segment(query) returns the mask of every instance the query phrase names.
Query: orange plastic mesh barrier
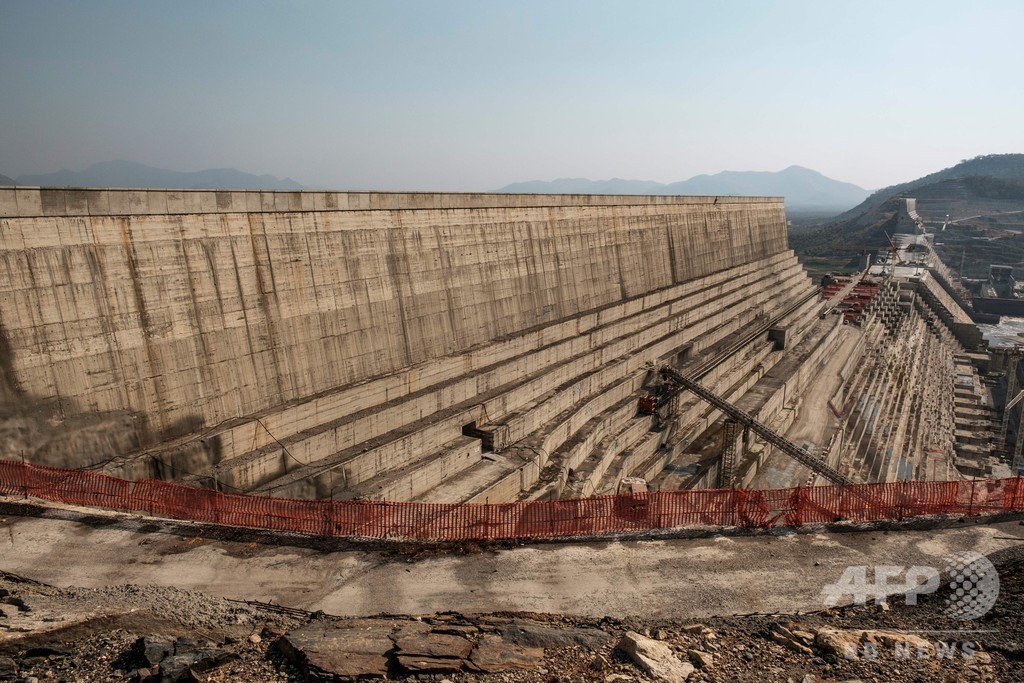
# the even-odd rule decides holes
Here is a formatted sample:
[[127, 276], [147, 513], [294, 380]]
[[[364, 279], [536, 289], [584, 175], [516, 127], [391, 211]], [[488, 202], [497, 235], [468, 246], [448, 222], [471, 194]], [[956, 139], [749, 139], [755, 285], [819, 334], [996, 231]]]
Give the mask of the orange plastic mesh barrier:
[[90, 471], [49, 468], [15, 461], [0, 461], [0, 496], [27, 496], [70, 504], [102, 507], [215, 524], [316, 535], [431, 540], [473, 540], [579, 536], [612, 532], [658, 530], [691, 526], [760, 528], [852, 521], [900, 520], [925, 515], [975, 515], [1024, 510], [1024, 478], [931, 482], [907, 481], [893, 483], [811, 487], [760, 491], [739, 489], [659, 491], [577, 499], [513, 502], [489, 505], [356, 501], [301, 500], [225, 493], [156, 480], [129, 481]]
[[69, 470], [34, 466], [20, 462], [0, 461], [0, 495], [24, 495], [77, 505], [95, 506], [119, 509], [131, 509], [130, 494], [132, 482], [85, 470]]

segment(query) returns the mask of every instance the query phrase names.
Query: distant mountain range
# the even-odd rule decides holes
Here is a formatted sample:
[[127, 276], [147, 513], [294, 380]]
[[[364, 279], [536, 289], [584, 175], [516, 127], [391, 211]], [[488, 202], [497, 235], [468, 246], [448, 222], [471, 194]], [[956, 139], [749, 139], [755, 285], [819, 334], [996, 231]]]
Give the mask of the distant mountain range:
[[513, 183], [497, 190], [500, 193], [547, 194], [650, 194], [661, 193], [668, 185], [654, 181], [631, 180], [616, 178], [605, 180], [592, 180], [585, 178], [563, 178], [550, 181], [543, 181], [537, 180]]
[[307, 188], [288, 178], [282, 179], [269, 175], [258, 176], [229, 168], [187, 172], [182, 172], [156, 168], [129, 161], [111, 161], [97, 163], [82, 171], [64, 170], [42, 175], [22, 175], [13, 180], [0, 175], [0, 184], [53, 187], [108, 187], [186, 189], [231, 189], [302, 190]]
[[831, 179], [816, 171], [798, 166], [791, 166], [779, 172], [726, 171], [713, 175], [699, 175], [684, 181], [666, 184], [651, 181], [614, 179], [594, 181], [583, 178], [520, 182], [503, 187], [497, 192], [514, 193], [624, 194], [714, 195], [719, 196], [783, 196], [789, 209], [840, 212], [863, 201], [870, 192], [853, 184]]
[[[778, 172], [745, 172], [727, 171], [712, 175], [699, 175], [684, 181], [667, 184], [651, 181], [618, 179], [596, 181], [583, 178], [520, 182], [509, 185], [496, 191], [506, 193], [632, 194], [783, 196], [789, 210], [837, 214], [865, 200], [869, 192], [855, 185], [831, 179], [815, 171], [797, 165]], [[214, 169], [192, 172], [171, 171], [128, 161], [97, 162], [83, 171], [64, 170], [42, 175], [22, 175], [15, 178], [0, 175], [0, 185], [16, 185], [54, 187], [110, 187], [188, 189], [244, 189], [299, 190], [310, 189], [288, 178], [282, 179], [269, 175], [255, 175], [232, 169]]]

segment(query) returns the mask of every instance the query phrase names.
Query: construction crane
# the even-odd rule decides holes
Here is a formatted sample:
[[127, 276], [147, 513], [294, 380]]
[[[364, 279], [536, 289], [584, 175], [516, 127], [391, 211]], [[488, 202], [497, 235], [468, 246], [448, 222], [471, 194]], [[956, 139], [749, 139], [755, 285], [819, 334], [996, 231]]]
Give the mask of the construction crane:
[[[639, 407], [641, 414], [657, 414], [658, 410], [684, 391], [689, 390], [728, 416], [736, 424], [757, 434], [768, 443], [777, 448], [810, 469], [836, 484], [842, 485], [853, 484], [853, 481], [826, 463], [774, 431], [750, 415], [711, 391], [696, 381], [685, 376], [669, 366], [663, 366], [658, 370], [664, 382], [658, 394], [646, 394], [640, 398]], [[735, 427], [728, 432], [733, 439], [736, 435]], [[730, 469], [731, 463], [723, 463]]]

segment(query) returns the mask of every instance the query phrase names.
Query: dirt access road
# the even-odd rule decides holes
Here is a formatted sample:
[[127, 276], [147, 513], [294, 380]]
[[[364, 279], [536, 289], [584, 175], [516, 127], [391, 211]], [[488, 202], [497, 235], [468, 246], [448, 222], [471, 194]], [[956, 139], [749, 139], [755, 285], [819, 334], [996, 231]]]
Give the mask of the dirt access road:
[[385, 550], [313, 548], [306, 539], [246, 535], [241, 541], [216, 539], [216, 529], [130, 515], [52, 507], [23, 506], [0, 498], [0, 569], [54, 585], [93, 588], [129, 583], [184, 588], [227, 598], [257, 600], [339, 615], [422, 614], [454, 610], [462, 612], [527, 611], [586, 616], [642, 617], [686, 620], [718, 615], [806, 611], [821, 608], [821, 587], [838, 580], [848, 565], [925, 565], [943, 568], [946, 554], [966, 550], [989, 553], [1018, 545], [1024, 538], [1024, 526], [1015, 521], [981, 526], [949, 521], [928, 530], [779, 533], [763, 535], [597, 543], [542, 543], [467, 554], [435, 554], [417, 558]]

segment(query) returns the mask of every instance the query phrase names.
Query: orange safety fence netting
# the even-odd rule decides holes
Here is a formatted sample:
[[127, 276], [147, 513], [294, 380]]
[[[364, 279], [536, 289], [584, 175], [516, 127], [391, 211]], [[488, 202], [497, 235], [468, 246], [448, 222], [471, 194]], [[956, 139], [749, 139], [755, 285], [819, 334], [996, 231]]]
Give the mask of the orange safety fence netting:
[[16, 461], [0, 461], [0, 495], [33, 497], [70, 504], [102, 507], [216, 524], [314, 535], [437, 540], [474, 540], [580, 536], [607, 533], [680, 528], [690, 526], [759, 528], [854, 521], [898, 520], [925, 515], [975, 515], [1024, 510], [1024, 478], [928, 482], [916, 481], [767, 490], [701, 489], [644, 492], [586, 498], [483, 504], [390, 502], [358, 500], [304, 500], [226, 493], [156, 480], [129, 481], [90, 471], [49, 468]]

